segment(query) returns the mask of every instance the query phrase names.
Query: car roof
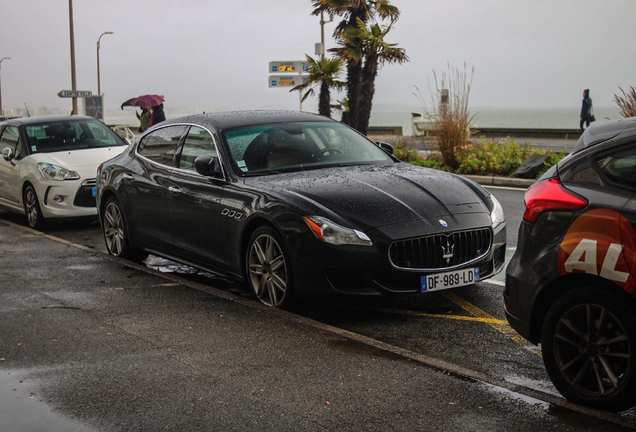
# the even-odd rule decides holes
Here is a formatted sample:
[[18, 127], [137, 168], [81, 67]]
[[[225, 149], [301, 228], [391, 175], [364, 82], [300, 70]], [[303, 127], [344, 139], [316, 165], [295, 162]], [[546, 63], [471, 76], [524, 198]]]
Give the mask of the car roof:
[[65, 121], [70, 121], [95, 120], [93, 117], [76, 115], [45, 115], [41, 116], [36, 116], [17, 118], [10, 119], [6, 121], [7, 124], [20, 125], [29, 125], [45, 123]]
[[618, 120], [608, 121], [589, 126], [580, 137], [571, 153], [574, 154], [582, 150], [614, 138], [625, 138], [636, 137], [636, 117], [631, 117]]
[[208, 126], [216, 130], [224, 130], [247, 126], [255, 126], [265, 124], [303, 121], [320, 122], [324, 122], [335, 121], [324, 116], [312, 113], [296, 111], [274, 110], [246, 110], [242, 111], [227, 111], [198, 114], [171, 119], [160, 124], [164, 125], [178, 123], [193, 123]]

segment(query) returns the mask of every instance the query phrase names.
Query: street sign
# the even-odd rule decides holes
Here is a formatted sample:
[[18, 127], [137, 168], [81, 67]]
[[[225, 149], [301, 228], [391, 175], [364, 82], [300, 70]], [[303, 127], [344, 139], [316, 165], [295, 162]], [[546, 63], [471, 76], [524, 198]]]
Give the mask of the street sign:
[[305, 61], [273, 61], [269, 63], [269, 73], [309, 73], [309, 68], [308, 63]]
[[269, 75], [269, 88], [275, 88], [294, 87], [298, 85], [304, 84], [307, 80], [307, 75]]
[[82, 98], [91, 97], [92, 95], [92, 91], [67, 90], [63, 90], [58, 93], [58, 97], [63, 98]]

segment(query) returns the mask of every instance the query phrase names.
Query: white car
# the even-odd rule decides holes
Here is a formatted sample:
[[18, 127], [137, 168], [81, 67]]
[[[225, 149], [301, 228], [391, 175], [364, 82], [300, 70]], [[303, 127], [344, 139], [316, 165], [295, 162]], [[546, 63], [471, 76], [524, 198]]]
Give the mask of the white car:
[[27, 215], [29, 227], [40, 228], [46, 219], [76, 217], [96, 215], [95, 182], [98, 165], [122, 153], [128, 144], [103, 123], [90, 117], [80, 116], [40, 116], [7, 120], [0, 125], [0, 208]]

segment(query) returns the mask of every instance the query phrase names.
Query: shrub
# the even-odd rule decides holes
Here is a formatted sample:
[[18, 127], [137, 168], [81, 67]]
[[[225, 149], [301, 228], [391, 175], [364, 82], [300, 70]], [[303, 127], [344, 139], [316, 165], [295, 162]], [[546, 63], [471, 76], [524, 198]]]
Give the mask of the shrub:
[[495, 175], [508, 177], [513, 175], [514, 173], [530, 155], [535, 154], [549, 155], [550, 157], [546, 162], [544, 171], [564, 157], [565, 153], [557, 152], [550, 150], [541, 150], [533, 148], [527, 143], [521, 146], [516, 142], [511, 142], [509, 137], [497, 142], [493, 140], [487, 140], [482, 137], [479, 143], [467, 145], [457, 150], [455, 154], [458, 166], [455, 172], [461, 174]]
[[531, 154], [541, 154], [549, 156], [544, 168], [540, 175], [563, 158], [566, 153], [550, 150], [541, 150], [533, 148], [528, 143], [521, 146], [507, 138], [500, 141], [488, 140], [482, 137], [480, 142], [467, 144], [457, 149], [454, 154], [456, 168], [449, 167], [443, 159], [441, 153], [435, 153], [428, 157], [419, 156], [417, 151], [408, 147], [408, 141], [399, 141], [394, 144], [394, 155], [399, 159], [417, 166], [422, 166], [454, 172], [459, 174], [488, 175], [510, 177]]
[[636, 116], [636, 89], [630, 85], [630, 89], [627, 93], [623, 89], [619, 87], [619, 90], [621, 90], [622, 96], [614, 95], [614, 101], [617, 105], [619, 109], [620, 115], [626, 118]]
[[405, 162], [409, 163], [420, 160], [423, 157], [418, 154], [418, 150], [414, 148], [411, 143], [410, 140], [404, 137], [398, 137], [400, 138], [392, 139], [388, 140], [393, 147], [393, 156]]
[[470, 127], [475, 115], [471, 115], [468, 106], [474, 68], [471, 71], [470, 77], [468, 77], [465, 63], [463, 71], [449, 65], [449, 71], [441, 75], [440, 81], [434, 71], [435, 92], [429, 81], [429, 90], [431, 94], [431, 110], [428, 109], [418, 88], [416, 96], [424, 106], [425, 111], [433, 123], [433, 132], [437, 140], [439, 150], [445, 165], [453, 169], [459, 167], [455, 158], [456, 149], [466, 145], [471, 137], [471, 131]]

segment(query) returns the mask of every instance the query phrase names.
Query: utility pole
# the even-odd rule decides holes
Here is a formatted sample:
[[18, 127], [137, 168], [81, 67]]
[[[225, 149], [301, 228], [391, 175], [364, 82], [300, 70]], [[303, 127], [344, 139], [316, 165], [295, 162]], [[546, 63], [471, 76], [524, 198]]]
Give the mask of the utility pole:
[[[71, 68], [71, 72], [72, 90], [75, 91], [77, 90], [76, 81], [75, 52], [74, 41], [73, 12], [72, 7], [72, 0], [69, 0], [69, 15], [70, 37], [70, 48]], [[72, 101], [73, 109], [72, 114], [77, 115], [78, 113], [78, 107], [77, 98], [73, 96]]]
[[[3, 108], [1, 94], [1, 82], [0, 84], [0, 115], [3, 115]], [[6, 57], [2, 57], [4, 58], [0, 59], [0, 72], [1, 70], [1, 64], [5, 59], [9, 59], [12, 58], [8, 56]]]

